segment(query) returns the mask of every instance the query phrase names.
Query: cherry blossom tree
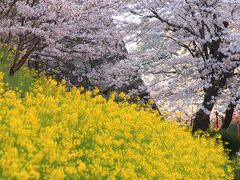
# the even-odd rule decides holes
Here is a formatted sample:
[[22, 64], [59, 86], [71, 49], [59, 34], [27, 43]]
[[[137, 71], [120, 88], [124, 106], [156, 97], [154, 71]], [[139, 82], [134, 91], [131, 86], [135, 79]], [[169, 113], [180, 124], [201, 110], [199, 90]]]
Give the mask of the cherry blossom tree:
[[94, 0], [88, 1], [66, 0], [4, 0], [0, 2], [0, 42], [7, 44], [16, 50], [15, 53], [15, 57], [8, 73], [13, 74], [30, 58], [36, 56], [40, 56], [42, 59], [51, 57], [55, 59], [63, 59], [68, 60], [81, 57], [81, 60], [88, 61], [92, 60], [107, 54], [116, 54], [122, 51], [118, 45], [118, 41], [122, 41], [121, 33], [117, 31], [112, 18], [111, 12], [115, 5], [115, 1], [108, 1]]
[[48, 74], [53, 75], [59, 80], [66, 79], [69, 85], [76, 85], [83, 86], [88, 89], [97, 86], [105, 95], [111, 91], [115, 90], [145, 97], [146, 89], [140, 76], [136, 64], [127, 58], [127, 54], [123, 40], [124, 34], [121, 28], [117, 24], [113, 17], [121, 13], [121, 8], [124, 1], [112, 0], [92, 0], [88, 1], [76, 0], [4, 0], [0, 2], [0, 43], [8, 44], [13, 49], [15, 49], [14, 59], [9, 70], [11, 76], [27, 62], [30, 68], [38, 69], [42, 67]]
[[[153, 64], [155, 67], [150, 68], [150, 72], [155, 75], [159, 75], [151, 87], [151, 91], [158, 91], [159, 97], [168, 100], [173, 104], [180, 99], [187, 103], [194, 103], [203, 100], [195, 116], [193, 124], [193, 132], [199, 129], [204, 130], [209, 129], [210, 119], [210, 114], [216, 102], [225, 104], [225, 118], [222, 127], [225, 130], [230, 124], [234, 110], [239, 101], [240, 96], [239, 92], [240, 88], [239, 84], [240, 46], [240, 34], [239, 30], [240, 18], [240, 2], [237, 0], [145, 0], [139, 0], [130, 6], [131, 12], [141, 18], [142, 22], [142, 26], [140, 26], [141, 33], [143, 32], [160, 37], [169, 44], [167, 47], [168, 58], [159, 58], [161, 49], [151, 49], [156, 52], [152, 58], [156, 60]], [[173, 55], [174, 51], [179, 53]]]

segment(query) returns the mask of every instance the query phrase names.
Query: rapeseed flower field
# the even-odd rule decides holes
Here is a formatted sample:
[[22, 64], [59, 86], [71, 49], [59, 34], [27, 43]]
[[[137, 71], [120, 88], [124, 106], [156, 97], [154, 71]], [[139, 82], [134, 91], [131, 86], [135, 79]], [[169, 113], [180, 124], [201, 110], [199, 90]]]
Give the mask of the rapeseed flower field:
[[0, 179], [124, 179], [214, 179], [233, 179], [233, 174], [230, 163], [221, 143], [217, 143], [215, 139], [203, 137], [193, 137], [190, 132], [174, 123], [165, 120], [152, 110], [139, 107], [135, 104], [130, 104], [126, 102], [115, 102], [115, 93], [108, 100], [97, 94], [97, 90], [84, 92], [80, 89], [74, 88], [67, 92], [64, 83], [59, 84], [51, 78], [42, 78], [36, 81], [24, 97], [20, 96], [18, 91], [9, 89], [3, 80], [4, 73], [0, 73]]

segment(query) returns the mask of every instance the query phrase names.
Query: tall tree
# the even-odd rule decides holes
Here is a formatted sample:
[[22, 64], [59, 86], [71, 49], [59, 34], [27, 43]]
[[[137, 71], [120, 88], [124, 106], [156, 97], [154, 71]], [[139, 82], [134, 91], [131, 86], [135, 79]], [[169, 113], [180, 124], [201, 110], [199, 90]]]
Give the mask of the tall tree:
[[4, 0], [0, 2], [0, 43], [4, 43], [15, 49], [14, 59], [9, 70], [11, 76], [24, 65], [28, 61], [30, 67], [39, 68], [39, 64], [44, 65], [48, 73], [55, 76], [59, 79], [66, 79], [71, 84], [84, 86], [87, 88], [97, 86], [105, 93], [114, 90], [122, 91], [136, 95], [145, 96], [146, 90], [140, 76], [135, 64], [131, 60], [127, 59], [127, 54], [123, 40], [123, 34], [121, 30], [114, 21], [114, 17], [119, 13], [120, 7], [124, 1], [112, 0], [50, 0]]
[[215, 104], [216, 100], [221, 100], [221, 103], [226, 103], [226, 110], [224, 122], [222, 128], [227, 128], [231, 122], [234, 109], [239, 101], [239, 85], [235, 83], [239, 76], [238, 70], [240, 63], [240, 33], [237, 31], [240, 19], [240, 2], [236, 0], [160, 0], [141, 0], [136, 2], [131, 7], [131, 12], [139, 16], [144, 24], [142, 27], [147, 28], [149, 33], [157, 35], [167, 39], [170, 44], [168, 47], [169, 52], [180, 50], [184, 52], [181, 56], [172, 56], [168, 59], [159, 59], [158, 56], [154, 56], [158, 61], [160, 65], [152, 72], [156, 74], [160, 73], [162, 78], [168, 83], [161, 87], [156, 87], [162, 92], [162, 96], [168, 97], [171, 101], [181, 99], [202, 99], [201, 105], [196, 114], [193, 124], [193, 132], [199, 129], [204, 130], [209, 129], [210, 119], [210, 114]]
[[[14, 74], [30, 57], [36, 55], [42, 58], [47, 57], [58, 58], [67, 60], [69, 59], [81, 57], [82, 60], [88, 61], [97, 57], [101, 57], [107, 53], [111, 53], [112, 54], [122, 52], [117, 42], [122, 40], [121, 34], [116, 29], [112, 19], [111, 10], [109, 7], [114, 7], [115, 0], [110, 2], [97, 0], [88, 1], [66, 0], [4, 0], [0, 2], [0, 43], [6, 43], [16, 50], [14, 60], [11, 65], [9, 72], [10, 74]], [[69, 41], [74, 42], [74, 41], [79, 43], [68, 43]]]

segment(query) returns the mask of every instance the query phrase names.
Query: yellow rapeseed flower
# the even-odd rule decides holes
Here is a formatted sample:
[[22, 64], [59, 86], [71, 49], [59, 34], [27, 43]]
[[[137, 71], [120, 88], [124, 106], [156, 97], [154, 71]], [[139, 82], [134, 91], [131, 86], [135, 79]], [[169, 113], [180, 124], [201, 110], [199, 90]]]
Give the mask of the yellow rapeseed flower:
[[[98, 90], [83, 93], [81, 89], [74, 88], [67, 92], [64, 83], [60, 84], [51, 79], [44, 77], [36, 81], [30, 92], [21, 99], [16, 92], [5, 88], [3, 81], [3, 73], [0, 74], [0, 179], [103, 179], [183, 179], [233, 179], [232, 170], [222, 145], [214, 139], [203, 137], [192, 137], [191, 133], [173, 122], [160, 121], [161, 117], [154, 111], [142, 108], [137, 105], [124, 102], [116, 103], [117, 94], [113, 92], [110, 99], [105, 99], [98, 94]], [[123, 93], [119, 96], [126, 100]]]

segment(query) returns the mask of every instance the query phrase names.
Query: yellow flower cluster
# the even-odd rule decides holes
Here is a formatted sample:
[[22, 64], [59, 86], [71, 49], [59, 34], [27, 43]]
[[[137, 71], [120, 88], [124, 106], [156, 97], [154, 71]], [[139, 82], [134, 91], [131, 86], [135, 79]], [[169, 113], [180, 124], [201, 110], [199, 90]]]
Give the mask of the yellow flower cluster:
[[116, 103], [113, 98], [107, 100], [93, 92], [83, 93], [81, 89], [74, 88], [67, 93], [64, 83], [58, 84], [52, 79], [43, 78], [35, 83], [31, 90], [22, 99], [15, 91], [3, 89], [3, 74], [0, 75], [0, 179], [103, 179], [200, 179], [232, 179], [232, 171], [222, 145], [216, 144], [215, 139], [197, 138], [192, 137], [191, 133], [172, 122], [161, 121], [158, 114], [150, 110], [142, 109], [133, 104], [123, 103]]

